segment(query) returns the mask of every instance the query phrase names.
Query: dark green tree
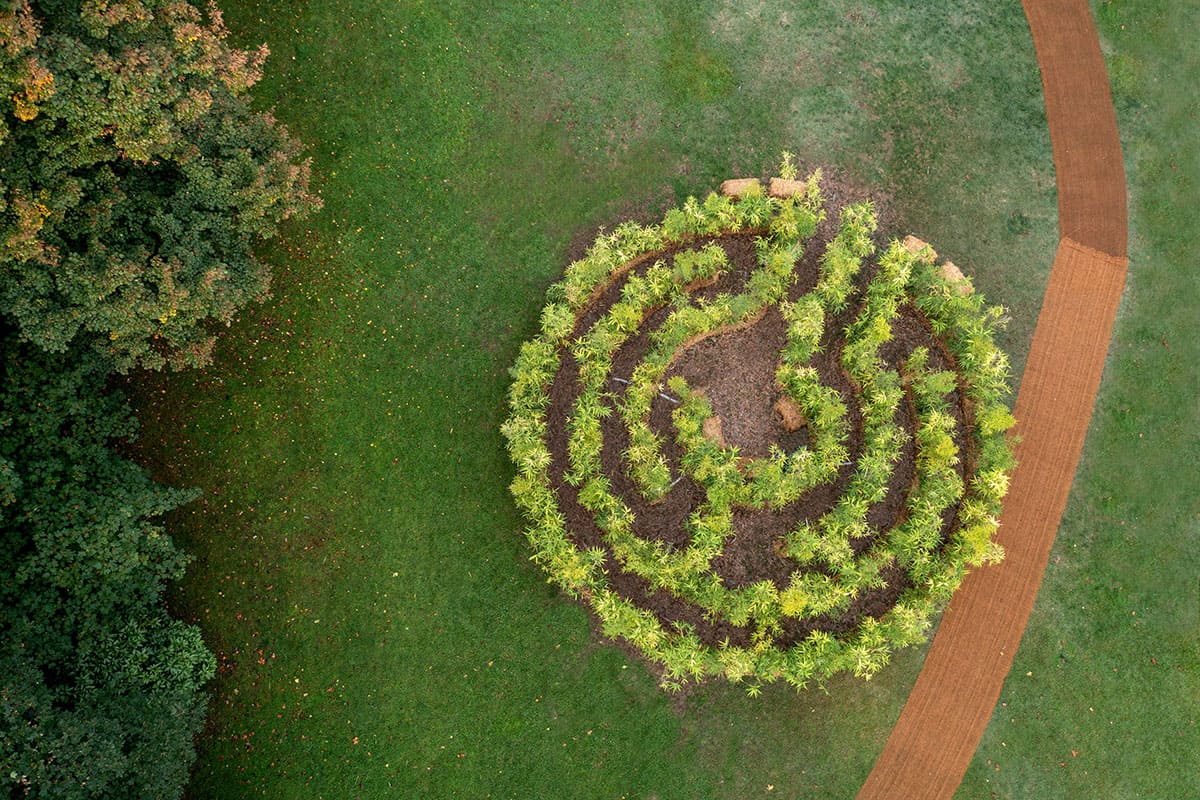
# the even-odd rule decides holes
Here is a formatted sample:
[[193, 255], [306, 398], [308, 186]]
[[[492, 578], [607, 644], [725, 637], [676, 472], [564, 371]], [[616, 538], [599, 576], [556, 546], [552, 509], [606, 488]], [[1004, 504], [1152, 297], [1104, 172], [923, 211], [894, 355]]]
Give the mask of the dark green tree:
[[140, 468], [112, 450], [112, 442], [130, 438], [137, 426], [123, 398], [105, 390], [106, 365], [92, 352], [54, 354], [20, 341], [11, 327], [0, 338], [0, 520], [0, 766], [0, 796], [6, 785], [12, 797], [171, 797], [179, 794], [194, 756], [193, 739], [204, 719], [203, 685], [214, 673], [214, 661], [195, 627], [169, 618], [163, 604], [164, 583], [181, 577], [186, 559], [154, 519], [195, 495], [155, 485]]
[[0, 311], [14, 320], [22, 337], [48, 350], [62, 353], [78, 339], [103, 354], [117, 371], [203, 365], [212, 357], [214, 323], [228, 323], [241, 307], [266, 295], [269, 273], [251, 251], [257, 241], [274, 235], [281, 221], [319, 206], [319, 200], [308, 191], [309, 165], [299, 157], [300, 146], [269, 113], [252, 110], [248, 90], [260, 78], [266, 47], [250, 52], [230, 47], [219, 10], [211, 4], [205, 13], [181, 0], [12, 0], [0, 16]]

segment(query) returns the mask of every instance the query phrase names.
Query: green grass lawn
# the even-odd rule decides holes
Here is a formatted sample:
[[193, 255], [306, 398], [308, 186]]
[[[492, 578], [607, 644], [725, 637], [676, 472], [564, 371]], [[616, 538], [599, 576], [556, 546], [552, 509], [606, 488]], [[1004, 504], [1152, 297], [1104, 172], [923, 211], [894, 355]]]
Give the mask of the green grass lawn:
[[[920, 667], [921, 649], [906, 651], [870, 683], [844, 678], [803, 694], [769, 686], [758, 699], [718, 682], [677, 698], [663, 694], [643, 666], [594, 638], [585, 612], [556, 595], [528, 559], [507, 484], [512, 474], [497, 427], [504, 416], [507, 370], [570, 250], [628, 214], [652, 213], [736, 175], [766, 175], [785, 148], [891, 195], [897, 233], [915, 232], [970, 273], [989, 299], [1011, 307], [1012, 323], [1002, 340], [1020, 374], [1058, 235], [1053, 170], [1033, 46], [1019, 4], [822, 3], [504, 3], [263, 0], [225, 9], [240, 42], [273, 47], [259, 95], [310, 148], [326, 209], [264, 252], [275, 268], [274, 298], [227, 330], [209, 371], [143, 381], [138, 398], [146, 460], [162, 478], [206, 492], [169, 522], [194, 559], [175, 604], [201, 624], [221, 663], [191, 797], [645, 798], [852, 797], [874, 761]], [[1191, 118], [1168, 111], [1190, 82], [1177, 68], [1186, 26], [1143, 27], [1161, 12], [1130, 7], [1103, 18], [1119, 67], [1119, 110], [1134, 174], [1134, 269], [1084, 466], [1018, 665], [960, 797], [1078, 797], [1080, 787], [1117, 786], [1124, 796], [1186, 797], [1196, 775], [1196, 586], [1184, 554], [1197, 545], [1194, 488], [1197, 344], [1187, 334], [1196, 284], [1177, 269], [1195, 262], [1195, 224], [1182, 213], [1196, 193], [1195, 151], [1183, 151]], [[1118, 749], [1132, 730], [1138, 749]]]
[[1194, 332], [1200, 308], [1200, 238], [1193, 210], [1200, 199], [1200, 158], [1194, 145], [1197, 110], [1193, 87], [1200, 78], [1200, 60], [1186, 33], [1200, 25], [1200, 7], [1177, 1], [1152, 3], [1113, 2], [1094, 5], [1112, 79], [1131, 193], [1130, 275], [1084, 455], [1033, 616], [990, 725], [959, 797], [1051, 797], [1176, 798], [1200, 796], [1200, 587], [1194, 561], [1200, 538], [1200, 502], [1197, 498], [1200, 439], [1195, 426], [1200, 417], [1200, 342]]

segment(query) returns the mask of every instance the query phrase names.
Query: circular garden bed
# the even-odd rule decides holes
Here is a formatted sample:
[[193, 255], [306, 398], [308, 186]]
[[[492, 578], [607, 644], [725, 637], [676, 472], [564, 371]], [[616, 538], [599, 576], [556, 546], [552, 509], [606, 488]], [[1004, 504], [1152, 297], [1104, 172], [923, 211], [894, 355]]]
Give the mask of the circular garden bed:
[[626, 223], [601, 236], [548, 292], [539, 335], [524, 344], [512, 372], [511, 415], [502, 428], [518, 470], [511, 491], [528, 519], [533, 558], [560, 587], [592, 608], [605, 635], [626, 641], [660, 666], [663, 685], [672, 688], [716, 674], [757, 686], [780, 678], [799, 688], [843, 670], [870, 678], [896, 648], [920, 641], [969, 568], [1000, 558], [992, 536], [1013, 461], [1004, 433], [1014, 422], [1006, 405], [1008, 361], [992, 340], [1002, 310], [987, 307], [952, 264], [937, 265], [934, 250], [912, 238], [877, 247], [873, 206], [858, 202], [827, 215], [817, 172], [806, 181], [743, 182], [669, 212], [658, 226]]

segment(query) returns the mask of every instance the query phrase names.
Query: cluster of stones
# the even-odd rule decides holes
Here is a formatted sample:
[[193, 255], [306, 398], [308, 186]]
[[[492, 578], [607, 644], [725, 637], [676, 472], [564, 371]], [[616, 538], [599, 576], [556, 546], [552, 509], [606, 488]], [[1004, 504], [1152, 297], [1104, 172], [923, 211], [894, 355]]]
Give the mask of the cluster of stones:
[[[592, 607], [605, 634], [634, 646], [660, 667], [665, 687], [714, 676], [758, 684], [781, 679], [799, 688], [844, 670], [867, 678], [884, 665], [893, 649], [924, 640], [932, 617], [948, 600], [968, 568], [1000, 557], [992, 535], [1012, 464], [1004, 433], [1013, 421], [1005, 405], [1007, 362], [990, 335], [1000, 311], [985, 308], [954, 264], [937, 265], [934, 250], [913, 237], [891, 243], [876, 257], [874, 210], [867, 203], [848, 206], [827, 222], [818, 173], [805, 180], [732, 180], [702, 202], [692, 199], [655, 226], [623, 225], [602, 237], [549, 291], [539, 335], [524, 344], [513, 372], [510, 416], [503, 429], [518, 472], [511, 489], [528, 520], [533, 557], [559, 586]], [[797, 435], [751, 459], [729, 443], [709, 398], [673, 368], [682, 356], [706, 340], [730, 341], [733, 331], [753, 332], [768, 313], [780, 316], [787, 331], [773, 371], [779, 429]], [[781, 523], [755, 561], [775, 564], [768, 574], [731, 579], [714, 568], [754, 515]], [[754, 268], [731, 263], [734, 239], [753, 242]], [[661, 515], [672, 506], [678, 531], [648, 530], [644, 520]], [[908, 344], [889, 345], [895, 324], [906, 324]], [[891, 495], [893, 516], [882, 526], [877, 511]]]

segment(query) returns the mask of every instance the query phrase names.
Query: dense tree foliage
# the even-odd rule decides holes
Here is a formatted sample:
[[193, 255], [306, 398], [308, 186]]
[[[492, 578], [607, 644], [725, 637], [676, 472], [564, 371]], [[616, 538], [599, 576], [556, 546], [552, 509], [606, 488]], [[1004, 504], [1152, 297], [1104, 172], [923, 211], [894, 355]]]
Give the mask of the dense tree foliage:
[[197, 690], [213, 675], [214, 663], [196, 628], [169, 618], [162, 608], [164, 582], [181, 577], [186, 559], [153, 519], [192, 497], [191, 493], [156, 486], [141, 469], [111, 450], [111, 442], [131, 437], [136, 425], [123, 398], [103, 390], [106, 370], [96, 355], [48, 354], [8, 330], [3, 338], [0, 431], [0, 765], [0, 787], [8, 784], [14, 796], [109, 797], [158, 797], [178, 795], [192, 759], [192, 739], [203, 719], [204, 702]]
[[137, 425], [125, 400], [105, 385], [112, 372], [204, 365], [212, 356], [213, 327], [268, 291], [268, 272], [251, 251], [257, 241], [273, 235], [280, 222], [320, 204], [307, 190], [308, 164], [298, 159], [299, 146], [270, 115], [252, 110], [249, 95], [266, 53], [232, 49], [216, 7], [203, 12], [177, 0], [0, 0], [0, 797], [164, 798], [182, 793], [206, 707], [201, 689], [216, 667], [196, 628], [168, 616], [163, 600], [165, 585], [181, 576], [187, 559], [155, 520], [194, 494], [155, 485], [143, 471], [111, 448], [132, 436]]
[[251, 110], [247, 90], [258, 80], [266, 49], [246, 53], [229, 46], [219, 11], [211, 5], [206, 14], [179, 0], [24, 0], [0, 15], [0, 251], [0, 308], [16, 322], [22, 337], [61, 353], [79, 336], [110, 359], [117, 370], [205, 364], [214, 345], [211, 322], [229, 322], [236, 310], [267, 293], [268, 271], [251, 253], [255, 240], [273, 235], [280, 221], [319, 204], [307, 190], [308, 164], [298, 159], [299, 146], [269, 114]]

